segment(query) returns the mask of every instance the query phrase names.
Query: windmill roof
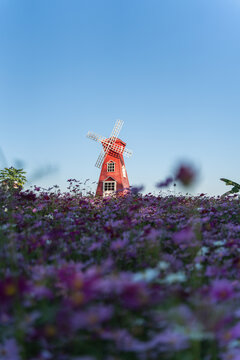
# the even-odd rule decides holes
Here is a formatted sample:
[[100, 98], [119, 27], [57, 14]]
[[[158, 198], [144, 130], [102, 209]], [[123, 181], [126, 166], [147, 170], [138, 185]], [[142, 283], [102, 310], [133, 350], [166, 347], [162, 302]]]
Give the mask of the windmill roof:
[[110, 176], [108, 177], [103, 181], [117, 181], [115, 179]]

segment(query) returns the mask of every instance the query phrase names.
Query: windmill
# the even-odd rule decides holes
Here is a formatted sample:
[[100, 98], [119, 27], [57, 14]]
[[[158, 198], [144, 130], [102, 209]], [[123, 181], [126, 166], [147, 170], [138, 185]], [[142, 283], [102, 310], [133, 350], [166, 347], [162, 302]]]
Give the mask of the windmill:
[[117, 120], [112, 132], [109, 138], [102, 137], [92, 132], [88, 132], [87, 137], [102, 144], [103, 148], [96, 162], [95, 166], [102, 169], [101, 170], [96, 192], [96, 195], [103, 196], [108, 196], [113, 194], [117, 191], [118, 192], [122, 192], [126, 191], [129, 187], [129, 182], [126, 170], [123, 156], [129, 157], [133, 154], [131, 150], [126, 149], [126, 143], [119, 139], [118, 136], [123, 125], [123, 120]]

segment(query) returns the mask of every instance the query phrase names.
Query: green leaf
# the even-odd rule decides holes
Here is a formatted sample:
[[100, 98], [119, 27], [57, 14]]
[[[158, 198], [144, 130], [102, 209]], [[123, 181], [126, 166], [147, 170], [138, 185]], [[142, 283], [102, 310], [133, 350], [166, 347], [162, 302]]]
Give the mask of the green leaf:
[[13, 167], [9, 167], [11, 168], [5, 168], [2, 170], [0, 170], [0, 182], [4, 185], [11, 189], [18, 187], [22, 187], [25, 183], [27, 180], [24, 174], [26, 174], [26, 172], [22, 169], [17, 169]]
[[227, 184], [225, 185], [239, 186], [240, 189], [240, 184], [237, 183], [225, 178], [220, 178], [220, 180], [225, 182]]
[[226, 185], [229, 185], [234, 187], [228, 192], [223, 195], [223, 196], [233, 193], [231, 194], [236, 193], [238, 193], [240, 190], [240, 184], [237, 183], [225, 178], [221, 178], [220, 180], [225, 182]]
[[230, 192], [233, 193], [238, 193], [240, 191], [240, 187], [236, 187], [236, 186], [232, 188]]

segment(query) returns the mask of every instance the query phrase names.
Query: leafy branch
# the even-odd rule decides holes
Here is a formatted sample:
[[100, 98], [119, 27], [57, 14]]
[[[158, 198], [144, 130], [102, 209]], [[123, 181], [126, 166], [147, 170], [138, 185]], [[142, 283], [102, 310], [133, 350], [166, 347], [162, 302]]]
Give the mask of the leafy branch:
[[234, 194], [240, 192], [240, 184], [237, 183], [232, 181], [225, 178], [220, 178], [221, 181], [225, 182], [225, 184], [229, 186], [233, 186], [231, 190], [223, 194], [223, 196], [229, 195], [230, 194]]
[[0, 170], [0, 181], [1, 185], [6, 187], [8, 189], [21, 189], [26, 182], [27, 180], [25, 174], [27, 173], [22, 169], [17, 169], [13, 167], [9, 167], [11, 168], [5, 168], [2, 170]]

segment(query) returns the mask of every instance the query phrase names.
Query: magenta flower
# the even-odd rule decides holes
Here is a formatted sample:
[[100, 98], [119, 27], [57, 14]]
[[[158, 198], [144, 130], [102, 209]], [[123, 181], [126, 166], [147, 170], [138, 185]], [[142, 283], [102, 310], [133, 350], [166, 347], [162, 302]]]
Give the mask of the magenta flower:
[[148, 289], [146, 288], [145, 284], [140, 283], [133, 283], [129, 282], [124, 285], [122, 290], [121, 293], [121, 300], [125, 306], [132, 309], [136, 309], [141, 308], [141, 307], [146, 305], [150, 300]]
[[0, 282], [0, 303], [8, 302], [10, 300], [20, 296], [20, 297], [29, 289], [28, 285], [26, 281], [23, 277], [16, 277], [18, 278], [11, 277], [7, 277], [1, 281]]

